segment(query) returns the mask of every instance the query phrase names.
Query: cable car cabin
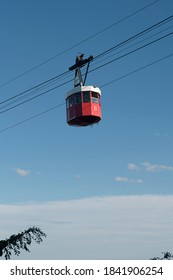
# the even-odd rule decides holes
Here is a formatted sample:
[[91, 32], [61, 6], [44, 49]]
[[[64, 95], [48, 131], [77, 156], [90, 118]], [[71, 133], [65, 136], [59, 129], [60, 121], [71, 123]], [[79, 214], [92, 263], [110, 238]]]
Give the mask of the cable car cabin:
[[101, 92], [99, 88], [98, 87], [90, 86], [82, 86], [84, 85], [76, 87], [75, 88], [67, 93], [66, 100], [67, 123], [72, 126], [85, 126], [92, 125], [99, 122], [101, 119], [101, 102], [100, 98], [101, 96]]
[[[85, 86], [86, 79], [90, 63], [93, 59], [93, 55], [86, 59], [83, 60], [84, 54], [80, 54], [82, 55], [76, 57], [76, 61], [74, 65], [68, 68], [71, 71], [75, 70], [74, 89], [68, 92], [66, 98], [66, 105], [67, 123], [72, 126], [85, 126], [92, 125], [99, 122], [101, 119], [101, 104], [100, 100], [101, 96], [101, 92], [98, 87], [90, 86]], [[81, 72], [81, 68], [87, 64], [86, 72], [83, 81], [83, 76]]]

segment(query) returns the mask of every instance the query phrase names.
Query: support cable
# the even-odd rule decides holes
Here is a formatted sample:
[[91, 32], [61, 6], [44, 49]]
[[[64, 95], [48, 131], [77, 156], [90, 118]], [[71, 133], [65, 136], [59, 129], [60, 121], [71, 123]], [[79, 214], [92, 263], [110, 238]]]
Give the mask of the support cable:
[[[173, 53], [172, 53], [168, 55], [152, 62], [137, 69], [119, 77], [108, 82], [102, 85], [101, 85], [100, 89], [101, 88], [105, 87], [112, 83], [116, 82], [129, 76], [145, 69], [164, 60], [172, 57], [173, 55]], [[66, 104], [64, 102], [41, 112], [28, 118], [16, 123], [5, 128], [0, 130], [0, 134], [6, 131], [18, 126], [31, 120], [49, 112], [58, 108]]]
[[117, 25], [139, 13], [148, 8], [154, 5], [161, 0], [155, 0], [149, 4], [139, 9], [125, 17], [106, 27], [83, 40], [64, 50], [49, 58], [45, 60], [39, 64], [33, 67], [18, 75], [5, 82], [2, 84], [0, 84], [0, 87], [2, 87], [24, 76], [42, 66], [48, 63], [53, 60], [69, 51], [82, 44], [93, 38], [106, 31]]

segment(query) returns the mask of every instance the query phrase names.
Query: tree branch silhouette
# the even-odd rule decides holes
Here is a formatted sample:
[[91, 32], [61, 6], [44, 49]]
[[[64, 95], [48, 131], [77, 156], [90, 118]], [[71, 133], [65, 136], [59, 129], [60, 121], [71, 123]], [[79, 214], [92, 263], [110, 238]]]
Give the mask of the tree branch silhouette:
[[30, 252], [28, 246], [30, 246], [33, 239], [36, 243], [40, 244], [43, 240], [42, 238], [47, 236], [46, 235], [40, 228], [36, 227], [30, 227], [30, 228], [15, 235], [15, 234], [10, 236], [10, 238], [4, 240], [0, 240], [0, 257], [4, 255], [5, 259], [10, 259], [11, 255], [11, 251], [14, 251], [14, 254], [18, 256], [20, 254], [20, 250], [22, 249], [28, 252]]
[[170, 252], [166, 251], [167, 252], [162, 252], [163, 256], [164, 257], [155, 257], [150, 260], [172, 260], [173, 258], [173, 256]]

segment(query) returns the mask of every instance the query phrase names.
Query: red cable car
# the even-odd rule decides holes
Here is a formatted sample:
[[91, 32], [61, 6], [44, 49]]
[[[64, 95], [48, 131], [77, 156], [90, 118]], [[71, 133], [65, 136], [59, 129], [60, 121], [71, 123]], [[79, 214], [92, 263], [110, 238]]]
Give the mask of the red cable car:
[[[87, 59], [83, 60], [83, 55], [80, 55], [80, 56], [76, 58], [76, 64], [70, 67], [69, 70], [73, 70], [76, 69], [74, 83], [74, 89], [71, 90], [67, 93], [66, 98], [66, 105], [67, 123], [72, 126], [85, 126], [92, 125], [99, 122], [100, 121], [102, 116], [101, 109], [101, 92], [99, 88], [95, 86], [86, 86], [84, 85], [88, 71], [90, 61], [94, 58], [91, 56]], [[84, 81], [83, 83], [82, 75], [80, 69], [80, 68], [86, 64], [87, 62], [87, 69], [85, 75]]]

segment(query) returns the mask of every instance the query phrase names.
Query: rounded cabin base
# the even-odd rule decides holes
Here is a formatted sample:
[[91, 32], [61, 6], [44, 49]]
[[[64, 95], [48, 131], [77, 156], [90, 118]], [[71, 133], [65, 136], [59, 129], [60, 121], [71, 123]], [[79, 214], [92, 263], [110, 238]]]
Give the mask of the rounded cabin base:
[[74, 126], [90, 126], [88, 125], [92, 126], [94, 124], [98, 123], [101, 119], [100, 117], [96, 116], [81, 116], [83, 117], [79, 117], [69, 120], [68, 123], [69, 125]]

